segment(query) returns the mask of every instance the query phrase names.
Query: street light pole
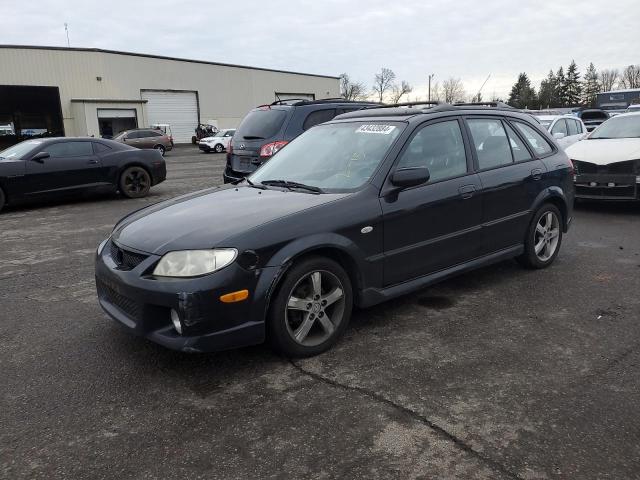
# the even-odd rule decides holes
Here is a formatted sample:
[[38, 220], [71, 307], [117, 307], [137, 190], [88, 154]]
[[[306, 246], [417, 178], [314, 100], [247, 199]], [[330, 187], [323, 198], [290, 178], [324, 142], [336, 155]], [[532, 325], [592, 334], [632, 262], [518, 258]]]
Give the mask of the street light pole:
[[65, 21], [64, 25], [66, 34], [67, 42], [68, 49], [70, 46], [68, 30], [68, 25]]
[[428, 76], [428, 101], [431, 101], [431, 84], [432, 80], [435, 75], [434, 73], [433, 73]]

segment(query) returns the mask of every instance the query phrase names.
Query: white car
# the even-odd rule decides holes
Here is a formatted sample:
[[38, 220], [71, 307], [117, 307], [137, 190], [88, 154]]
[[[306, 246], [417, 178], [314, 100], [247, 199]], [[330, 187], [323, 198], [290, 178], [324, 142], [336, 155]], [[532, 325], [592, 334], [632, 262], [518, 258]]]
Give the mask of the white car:
[[232, 138], [235, 133], [235, 129], [224, 129], [218, 131], [215, 135], [201, 139], [199, 143], [199, 148], [203, 151], [208, 153], [212, 151], [217, 153], [221, 153], [227, 150], [230, 142]]
[[558, 144], [565, 150], [570, 146], [583, 139], [587, 136], [587, 128], [580, 119], [572, 115], [537, 115], [536, 117], [540, 122], [552, 135], [556, 139]]
[[640, 112], [619, 114], [609, 119], [594, 130], [586, 139], [567, 148], [566, 153], [573, 162], [575, 171], [574, 180], [576, 191], [576, 198], [611, 200], [640, 200]]

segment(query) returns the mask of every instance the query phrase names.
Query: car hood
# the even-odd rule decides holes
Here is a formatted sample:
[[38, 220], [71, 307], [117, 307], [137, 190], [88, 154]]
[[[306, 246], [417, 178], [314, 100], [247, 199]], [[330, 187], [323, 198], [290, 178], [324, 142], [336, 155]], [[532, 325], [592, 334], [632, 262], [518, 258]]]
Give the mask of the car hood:
[[222, 139], [225, 137], [217, 137], [212, 136], [208, 137], [205, 137], [200, 140], [201, 141], [208, 142]]
[[272, 190], [261, 190], [256, 188], [227, 186], [203, 191], [166, 201], [137, 211], [120, 221], [112, 234], [112, 239], [122, 246], [149, 253], [160, 255], [172, 250], [203, 249], [218, 247], [234, 247], [224, 243], [225, 239], [242, 233], [265, 223], [337, 200], [348, 194], [312, 194], [292, 191]]
[[567, 156], [574, 160], [583, 161], [600, 165], [606, 165], [617, 162], [640, 159], [640, 138], [625, 138], [621, 139], [597, 139], [591, 140], [587, 139], [576, 143], [566, 149]]

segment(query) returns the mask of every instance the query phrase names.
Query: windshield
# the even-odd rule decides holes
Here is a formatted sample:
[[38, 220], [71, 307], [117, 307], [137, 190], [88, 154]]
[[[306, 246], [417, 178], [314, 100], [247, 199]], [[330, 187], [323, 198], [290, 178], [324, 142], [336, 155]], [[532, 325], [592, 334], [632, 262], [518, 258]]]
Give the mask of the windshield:
[[404, 127], [402, 123], [349, 122], [345, 123], [327, 124], [313, 127], [282, 149], [268, 162], [250, 177], [251, 182], [258, 183], [270, 180], [283, 180], [300, 183], [320, 188], [324, 191], [346, 191], [359, 188], [371, 177], [393, 143]]
[[250, 111], [243, 120], [237, 130], [239, 138], [248, 139], [268, 139], [274, 136], [280, 129], [284, 122], [287, 115], [286, 111], [277, 109], [269, 109], [261, 109]]
[[640, 115], [632, 115], [628, 116], [617, 116], [610, 119], [605, 122], [590, 135], [589, 139], [605, 139], [610, 138], [614, 139], [627, 138], [640, 138]]
[[42, 143], [42, 142], [35, 140], [28, 140], [17, 144], [2, 151], [0, 151], [0, 159], [20, 159], [26, 154]]

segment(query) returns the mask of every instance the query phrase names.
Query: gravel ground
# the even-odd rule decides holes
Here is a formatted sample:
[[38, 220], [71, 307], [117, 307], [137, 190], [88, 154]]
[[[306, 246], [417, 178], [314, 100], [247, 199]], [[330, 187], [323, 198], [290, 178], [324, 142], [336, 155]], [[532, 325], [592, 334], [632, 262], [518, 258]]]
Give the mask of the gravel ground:
[[346, 336], [333, 350], [319, 357], [293, 362], [274, 355], [265, 345], [215, 354], [183, 355], [126, 334], [98, 307], [94, 289], [93, 250], [121, 216], [146, 204], [220, 183], [225, 156], [202, 154], [192, 147], [181, 147], [168, 154], [168, 179], [143, 200], [125, 200], [114, 195], [10, 209], [0, 216], [0, 478], [92, 478], [351, 478], [624, 479], [640, 477], [640, 205], [580, 204], [556, 264], [546, 271], [526, 271], [510, 261], [471, 273], [376, 307], [356, 312]]

